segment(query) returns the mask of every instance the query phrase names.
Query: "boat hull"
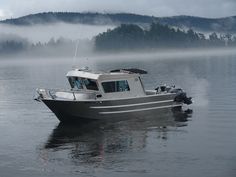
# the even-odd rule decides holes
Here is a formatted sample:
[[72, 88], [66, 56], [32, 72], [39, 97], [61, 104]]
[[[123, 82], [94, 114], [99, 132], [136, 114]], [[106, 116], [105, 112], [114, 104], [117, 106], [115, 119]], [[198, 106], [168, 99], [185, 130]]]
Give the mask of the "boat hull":
[[123, 119], [137, 117], [144, 117], [155, 116], [162, 111], [167, 109], [171, 109], [174, 107], [181, 107], [182, 103], [173, 102], [176, 94], [163, 94], [161, 95], [156, 95], [143, 97], [131, 98], [115, 100], [99, 100], [89, 101], [67, 100], [45, 99], [42, 100], [47, 106], [57, 117], [61, 122], [66, 122], [86, 120], [93, 120], [116, 119]]

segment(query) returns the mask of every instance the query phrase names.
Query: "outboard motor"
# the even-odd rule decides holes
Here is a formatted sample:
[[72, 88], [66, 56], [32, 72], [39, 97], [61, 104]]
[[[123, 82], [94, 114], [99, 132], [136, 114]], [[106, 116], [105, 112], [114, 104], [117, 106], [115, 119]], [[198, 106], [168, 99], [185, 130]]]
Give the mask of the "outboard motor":
[[175, 98], [174, 101], [178, 102], [182, 102], [188, 105], [191, 104], [192, 104], [192, 99], [191, 101], [192, 98], [191, 97], [187, 97], [186, 93], [184, 92], [180, 93], [178, 93]]
[[175, 88], [175, 85], [171, 86], [167, 86], [165, 83], [164, 85], [162, 85], [158, 87], [155, 89], [157, 93], [163, 93], [161, 92], [172, 93], [176, 93], [176, 95], [174, 99], [175, 102], [181, 102], [188, 105], [191, 104], [192, 104], [192, 99], [191, 97], [187, 97], [186, 92], [185, 92], [180, 88]]
[[183, 103], [188, 105], [191, 104], [192, 104], [192, 97], [187, 97], [186, 91], [185, 93], [181, 88], [176, 88], [178, 89], [174, 89], [170, 90], [170, 93], [176, 93], [176, 98], [175, 96], [174, 101], [179, 102], [183, 102]]

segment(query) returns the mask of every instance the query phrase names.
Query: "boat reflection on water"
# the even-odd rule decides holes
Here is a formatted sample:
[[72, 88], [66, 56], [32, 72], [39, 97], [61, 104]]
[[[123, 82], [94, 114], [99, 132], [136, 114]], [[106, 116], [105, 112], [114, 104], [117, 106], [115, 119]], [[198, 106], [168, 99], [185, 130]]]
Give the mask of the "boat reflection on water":
[[187, 120], [191, 117], [192, 111], [190, 110], [185, 111], [181, 110], [167, 112], [159, 115], [154, 118], [131, 119], [125, 120], [121, 120], [114, 122], [114, 120], [111, 122], [105, 121], [81, 122], [75, 125], [59, 123], [59, 125], [55, 128], [45, 144], [41, 150], [41, 152], [48, 154], [61, 151], [67, 151], [68, 154], [74, 162], [76, 160], [80, 162], [87, 163], [92, 163], [102, 161], [107, 154], [116, 153], [120, 153], [133, 152], [139, 151], [145, 148], [148, 142], [148, 136], [153, 132], [156, 138], [164, 141], [168, 140], [168, 132], [179, 131], [186, 131], [177, 128], [180, 127], [187, 126]]

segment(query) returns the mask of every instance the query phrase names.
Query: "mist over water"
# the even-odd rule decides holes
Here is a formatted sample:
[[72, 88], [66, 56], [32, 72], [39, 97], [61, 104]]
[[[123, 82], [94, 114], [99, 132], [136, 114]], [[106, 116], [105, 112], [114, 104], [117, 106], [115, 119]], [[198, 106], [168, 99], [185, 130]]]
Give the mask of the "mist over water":
[[50, 24], [22, 26], [0, 24], [0, 34], [10, 34], [19, 36], [27, 39], [34, 43], [40, 42], [43, 43], [47, 42], [52, 38], [57, 39], [61, 37], [72, 40], [85, 39], [90, 39], [96, 35], [107, 30], [108, 28], [110, 29], [114, 28], [113, 26], [109, 26], [103, 25], [104, 26], [94, 25], [74, 24], [70, 24], [58, 22], [54, 24]]
[[[235, 90], [236, 84], [236, 56], [231, 53], [227, 55], [198, 55], [179, 57], [172, 55], [165, 57], [156, 53], [156, 55], [140, 54], [124, 55], [110, 55], [110, 60], [105, 57], [77, 57], [73, 62], [73, 57], [62, 59], [27, 59], [1, 60], [0, 71], [0, 133], [1, 137], [0, 150], [0, 170], [3, 177], [18, 176], [133, 176], [157, 176], [170, 177], [189, 176], [198, 177], [202, 175], [206, 177], [219, 177], [223, 176], [234, 177], [236, 170], [236, 141], [233, 135], [236, 133], [236, 121], [235, 116], [236, 94]], [[89, 124], [71, 125], [60, 124], [56, 118], [46, 106], [33, 100], [34, 90], [38, 88], [70, 88], [65, 75], [74, 65], [79, 67], [88, 66], [92, 69], [107, 71], [118, 68], [140, 68], [148, 71], [147, 75], [142, 76], [143, 81], [146, 89], [154, 89], [157, 85], [165, 83], [178, 86], [184, 88], [189, 96], [193, 96], [194, 104], [183, 108], [193, 110], [192, 115], [184, 112], [178, 114], [168, 113], [161, 114], [152, 119], [141, 119], [125, 120], [117, 122], [97, 122]]]

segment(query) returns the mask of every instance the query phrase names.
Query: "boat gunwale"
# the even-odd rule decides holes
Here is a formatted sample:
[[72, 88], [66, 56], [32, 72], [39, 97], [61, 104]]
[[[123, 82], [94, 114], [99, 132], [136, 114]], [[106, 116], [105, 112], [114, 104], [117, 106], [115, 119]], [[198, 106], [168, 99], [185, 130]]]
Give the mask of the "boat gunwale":
[[[80, 100], [64, 99], [60, 99], [54, 98], [56, 99], [50, 98], [42, 98], [42, 100], [49, 100], [58, 101], [73, 102], [96, 102], [111, 101], [117, 101], [124, 100], [144, 98], [155, 97], [165, 96], [168, 95], [168, 96], [170, 95], [174, 95], [177, 93], [156, 93], [158, 94], [148, 95], [138, 96], [134, 97], [118, 98], [100, 99], [102, 98], [94, 99], [88, 99]], [[71, 93], [76, 93], [74, 92], [68, 92]]]

